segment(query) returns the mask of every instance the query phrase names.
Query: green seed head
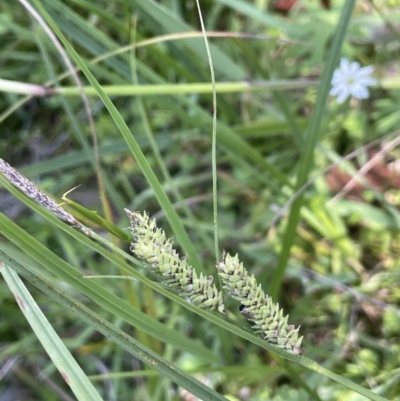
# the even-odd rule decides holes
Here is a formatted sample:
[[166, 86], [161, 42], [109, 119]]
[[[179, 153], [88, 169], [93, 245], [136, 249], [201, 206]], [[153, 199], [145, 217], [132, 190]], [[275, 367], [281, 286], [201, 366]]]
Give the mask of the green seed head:
[[131, 250], [136, 256], [149, 264], [151, 270], [161, 278], [165, 284], [179, 291], [182, 296], [186, 297], [193, 303], [201, 308], [210, 310], [215, 309], [222, 313], [225, 313], [222, 294], [212, 283], [212, 276], [204, 277], [201, 273], [199, 277], [193, 268], [187, 262], [185, 258], [180, 258], [173, 246], [173, 240], [166, 238], [165, 232], [161, 229], [157, 228], [155, 220], [151, 220], [146, 212], [142, 214], [125, 209], [131, 224], [131, 230], [134, 241], [131, 245]]
[[273, 303], [271, 298], [265, 294], [260, 285], [258, 285], [254, 276], [249, 276], [247, 271], [239, 261], [238, 255], [232, 256], [224, 252], [222, 256], [222, 262], [217, 263], [216, 267], [223, 283], [223, 287], [230, 296], [241, 302], [240, 312], [252, 322], [253, 328], [258, 335], [266, 341], [294, 354], [301, 354], [301, 345], [302, 337], [298, 338], [299, 326], [296, 330], [293, 325], [288, 325], [288, 315], [284, 317], [282, 309], [279, 309], [279, 304]]

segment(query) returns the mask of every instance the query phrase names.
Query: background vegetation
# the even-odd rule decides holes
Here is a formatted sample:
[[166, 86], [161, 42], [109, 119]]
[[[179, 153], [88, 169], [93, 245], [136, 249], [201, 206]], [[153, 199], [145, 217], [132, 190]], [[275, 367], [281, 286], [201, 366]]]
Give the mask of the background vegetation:
[[[397, 138], [399, 134], [399, 1], [320, 2], [299, 0], [290, 8], [283, 2], [229, 0], [199, 1], [211, 50], [218, 102], [216, 149], [212, 152], [213, 108], [210, 69], [195, 1], [162, 0], [36, 1], [3, 1], [0, 5], [0, 78], [42, 86], [22, 89], [26, 97], [0, 83], [0, 156], [56, 200], [76, 186], [64, 207], [93, 232], [88, 236], [58, 220], [14, 188], [0, 174], [0, 259], [5, 280], [0, 281], [0, 400], [68, 400], [72, 399], [157, 400], [202, 399], [279, 400], [339, 400], [383, 399], [400, 400], [400, 353], [399, 282], [400, 224]], [[215, 263], [223, 249], [240, 256], [241, 261], [290, 316], [290, 323], [301, 325], [304, 358], [281, 354], [253, 335], [239, 313], [237, 301], [225, 302], [237, 319], [200, 311], [157, 283], [143, 264], [129, 256], [128, 220], [123, 208], [127, 208], [151, 213], [198, 272], [216, 276]], [[381, 80], [365, 101], [352, 100], [340, 105], [328, 95], [331, 77], [341, 56], [375, 67], [375, 77]], [[218, 208], [218, 253], [215, 249], [214, 207]], [[45, 97], [35, 96], [43, 85], [59, 93]], [[71, 75], [71, 66], [77, 67], [85, 95]], [[108, 275], [113, 277], [89, 279], [81, 275]], [[38, 321], [27, 321], [19, 306]], [[213, 195], [213, 178], [219, 180], [215, 199]], [[12, 271], [24, 277], [25, 288]], [[135, 280], [120, 280], [119, 275], [132, 276]], [[348, 189], [350, 179], [357, 176], [353, 186]], [[59, 366], [49, 356], [62, 359]], [[38, 342], [38, 333], [49, 336]]]

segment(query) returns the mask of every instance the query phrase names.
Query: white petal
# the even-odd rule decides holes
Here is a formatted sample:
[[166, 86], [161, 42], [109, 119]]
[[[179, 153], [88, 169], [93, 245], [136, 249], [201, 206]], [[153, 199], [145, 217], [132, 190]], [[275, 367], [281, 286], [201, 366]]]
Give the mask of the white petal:
[[376, 84], [378, 82], [374, 79], [369, 77], [364, 77], [366, 78], [359, 79], [357, 82], [361, 85], [368, 86], [372, 86]]
[[338, 94], [337, 98], [337, 102], [340, 104], [344, 102], [349, 96], [349, 92], [348, 90], [344, 90], [339, 94]]
[[343, 71], [348, 71], [350, 68], [350, 64], [349, 60], [345, 58], [341, 58], [340, 65], [340, 69]]
[[345, 91], [347, 91], [347, 86], [343, 84], [339, 84], [334, 86], [333, 86], [330, 92], [331, 95], [333, 96], [337, 96], [340, 92]]
[[360, 64], [357, 62], [352, 62], [350, 65], [349, 73], [350, 72], [352, 74], [356, 74], [360, 69]]
[[349, 92], [348, 86], [344, 85], [337, 85], [332, 88], [330, 92], [331, 95], [337, 97], [337, 101], [338, 103], [342, 103], [346, 100], [350, 93]]
[[367, 99], [369, 96], [369, 92], [367, 88], [365, 86], [357, 85], [358, 86], [354, 86], [351, 91], [352, 96], [359, 99]]
[[347, 79], [340, 74], [334, 74], [333, 78], [332, 79], [331, 84], [333, 85], [347, 81], [345, 80]]
[[364, 67], [360, 68], [360, 69], [358, 73], [360, 75], [366, 76], [367, 75], [371, 74], [373, 72], [374, 68], [373, 66], [368, 66]]

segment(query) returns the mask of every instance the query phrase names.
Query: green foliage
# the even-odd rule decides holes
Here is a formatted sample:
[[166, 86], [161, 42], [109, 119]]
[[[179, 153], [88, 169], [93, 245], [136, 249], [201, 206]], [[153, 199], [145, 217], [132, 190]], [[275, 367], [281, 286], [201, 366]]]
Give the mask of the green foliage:
[[[28, 179], [20, 189], [43, 206], [38, 205], [10, 183], [13, 179], [0, 163], [0, 270], [5, 280], [0, 280], [0, 363], [4, 376], [0, 383], [0, 397], [48, 400], [67, 399], [166, 400], [189, 399], [190, 392], [200, 399], [296, 400], [399, 399], [400, 275], [400, 232], [398, 163], [399, 73], [398, 1], [359, 2], [347, 1], [333, 2], [326, 8], [319, 2], [303, 1], [284, 14], [278, 14], [279, 2], [232, 0], [199, 1], [207, 31], [214, 32], [208, 39], [216, 78], [217, 101], [216, 148], [213, 153], [212, 87], [206, 50], [201, 33], [196, 1], [146, 0], [121, 1], [33, 0], [36, 16], [25, 2], [0, 2], [1, 75], [0, 86], [0, 157]], [[222, 286], [237, 292], [217, 270], [222, 249], [239, 256], [243, 281], [259, 290], [261, 303], [279, 304], [291, 318], [282, 325], [302, 338], [302, 355], [290, 354], [257, 336], [239, 311], [237, 301], [221, 295]], [[163, 284], [156, 264], [149, 268], [129, 254], [129, 245], [141, 242], [137, 230], [131, 234], [124, 208], [154, 217], [165, 247], [174, 236], [174, 255], [187, 257], [162, 264]], [[352, 99], [341, 106], [329, 95], [331, 76], [341, 56], [374, 67], [378, 83], [367, 100]], [[184, 292], [195, 304], [187, 303], [177, 282], [198, 279], [195, 292]], [[141, 246], [140, 259], [151, 263], [154, 254]], [[201, 309], [208, 300], [227, 315]], [[262, 324], [251, 311], [250, 324], [260, 331]], [[214, 226], [213, 207], [218, 207], [218, 232]], [[59, 220], [42, 206], [64, 217], [72, 226]], [[240, 293], [240, 303], [255, 301]], [[48, 96], [33, 96], [46, 89]], [[4, 80], [15, 82], [11, 89]], [[15, 83], [36, 85], [16, 87]]]

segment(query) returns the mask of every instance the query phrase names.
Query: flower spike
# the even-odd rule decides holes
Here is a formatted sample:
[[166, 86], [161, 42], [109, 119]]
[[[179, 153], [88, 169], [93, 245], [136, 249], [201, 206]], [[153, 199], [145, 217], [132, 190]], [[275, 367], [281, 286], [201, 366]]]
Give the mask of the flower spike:
[[173, 246], [173, 239], [167, 239], [164, 231], [157, 227], [155, 219], [151, 220], [146, 212], [142, 214], [125, 209], [131, 224], [130, 228], [135, 241], [131, 245], [131, 250], [139, 258], [147, 262], [154, 273], [162, 278], [163, 282], [169, 286], [179, 291], [180, 295], [187, 297], [196, 305], [201, 308], [210, 310], [217, 309], [221, 313], [225, 313], [222, 294], [212, 283], [213, 276], [207, 277], [202, 274], [198, 275], [192, 267], [187, 263], [185, 258], [180, 258]]
[[283, 316], [283, 310], [279, 308], [279, 304], [274, 304], [271, 298], [265, 294], [253, 275], [249, 276], [247, 271], [240, 262], [237, 254], [233, 257], [224, 252], [222, 255], [222, 262], [217, 263], [218, 273], [222, 280], [224, 288], [230, 296], [241, 302], [240, 309], [241, 313], [245, 316], [252, 322], [253, 328], [258, 335], [266, 341], [294, 354], [301, 354], [300, 346], [303, 337], [298, 337], [298, 333], [300, 326], [296, 328], [292, 325], [288, 325], [288, 315]]

